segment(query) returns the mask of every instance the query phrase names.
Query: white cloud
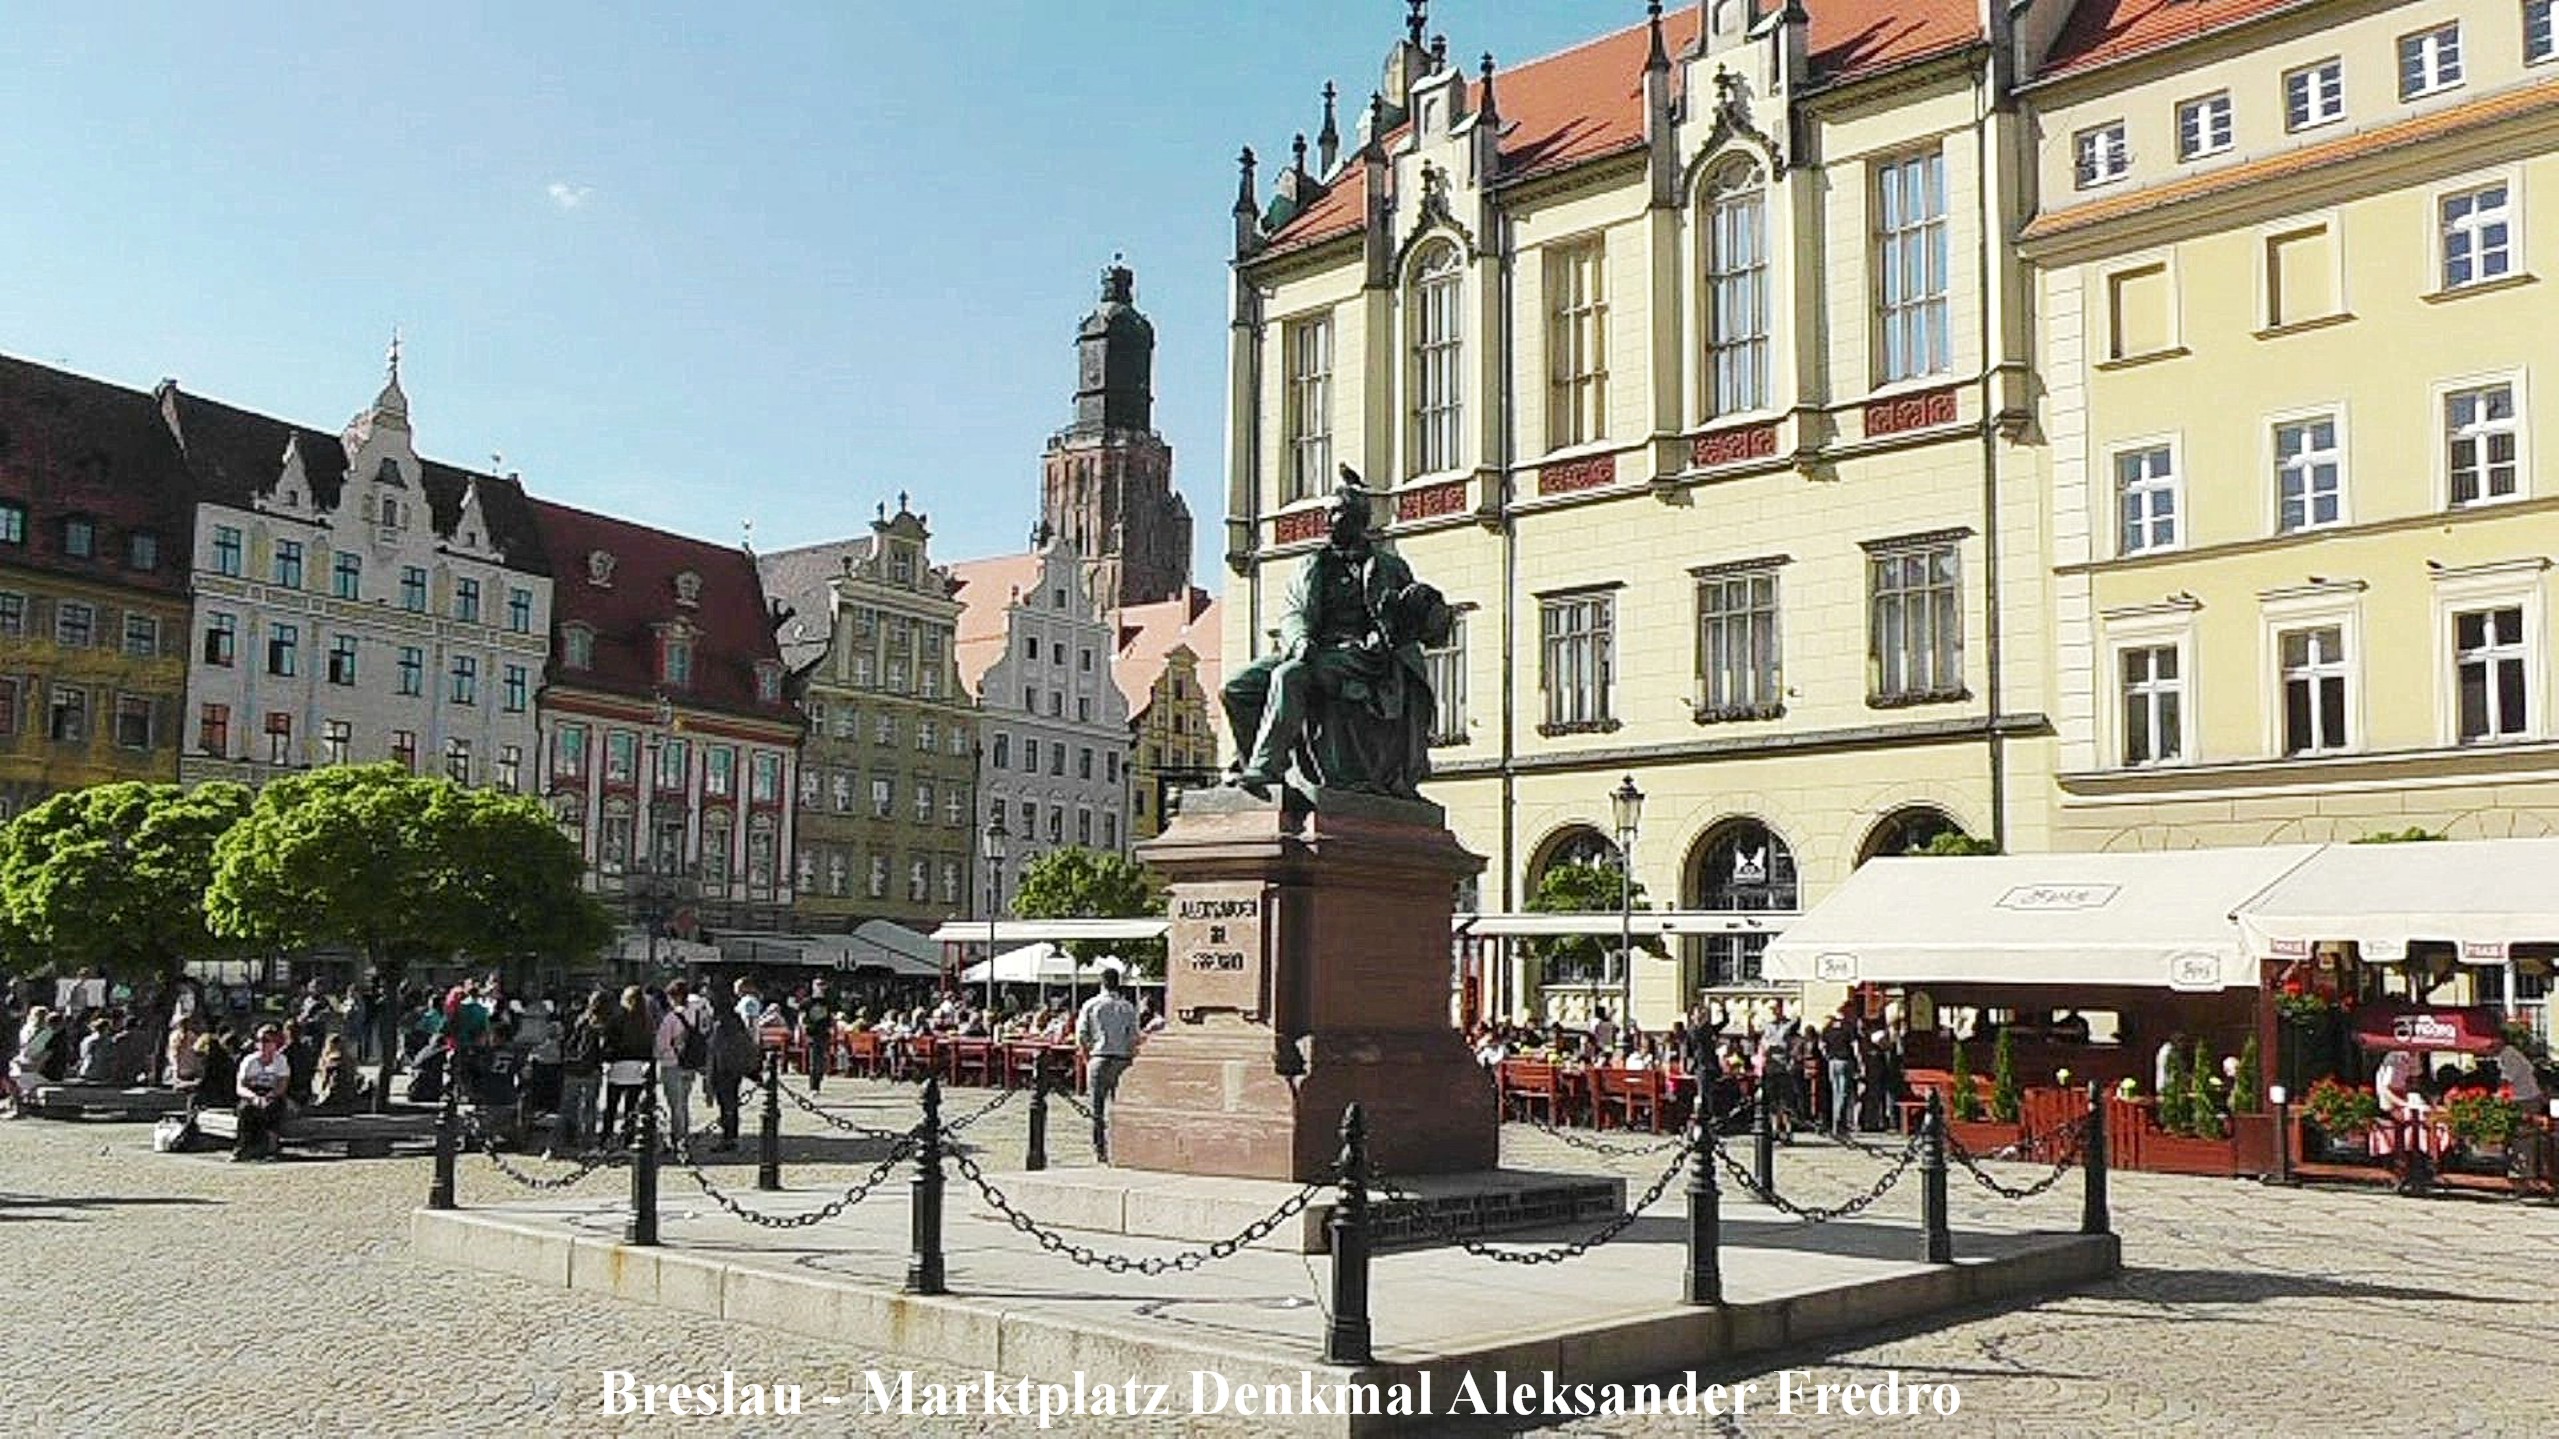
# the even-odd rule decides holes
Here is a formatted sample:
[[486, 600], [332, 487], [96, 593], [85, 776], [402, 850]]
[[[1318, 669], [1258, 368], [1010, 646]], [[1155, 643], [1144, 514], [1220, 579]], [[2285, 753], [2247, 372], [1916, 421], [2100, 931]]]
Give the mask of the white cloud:
[[547, 185], [546, 192], [555, 206], [564, 211], [574, 210], [583, 206], [595, 192], [592, 186], [572, 183], [565, 180], [554, 180]]

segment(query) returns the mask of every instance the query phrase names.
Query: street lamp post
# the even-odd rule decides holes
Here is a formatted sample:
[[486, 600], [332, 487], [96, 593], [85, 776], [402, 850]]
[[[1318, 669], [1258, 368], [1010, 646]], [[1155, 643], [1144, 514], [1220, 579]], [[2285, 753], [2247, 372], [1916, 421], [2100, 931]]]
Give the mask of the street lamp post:
[[1614, 822], [1621, 869], [1621, 888], [1620, 1013], [1618, 1017], [1619, 1034], [1626, 1034], [1631, 1012], [1632, 966], [1631, 926], [1633, 853], [1645, 797], [1628, 774], [1611, 796]]
[[1004, 823], [1001, 801], [991, 806], [989, 822], [981, 837], [981, 856], [987, 867], [987, 912], [989, 939], [985, 987], [987, 1023], [992, 1031], [996, 980], [997, 928], [1000, 905], [1002, 868], [1007, 854], [1009, 835]]

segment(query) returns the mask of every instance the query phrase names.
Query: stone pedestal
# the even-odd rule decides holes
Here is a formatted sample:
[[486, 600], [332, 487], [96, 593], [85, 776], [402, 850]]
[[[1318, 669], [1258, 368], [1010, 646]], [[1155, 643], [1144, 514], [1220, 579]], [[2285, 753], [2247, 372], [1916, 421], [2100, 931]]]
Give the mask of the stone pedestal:
[[1494, 1085], [1451, 1022], [1451, 921], [1456, 886], [1484, 863], [1456, 843], [1436, 805], [1326, 792], [1305, 812], [1228, 789], [1191, 793], [1169, 830], [1137, 851], [1170, 881], [1167, 1028], [1148, 1039], [1110, 1111], [1113, 1162], [1138, 1169], [1309, 1182], [1337, 1158], [1342, 1114], [1352, 1101], [1364, 1106], [1375, 1164], [1393, 1177], [1491, 1170], [1498, 1165], [1498, 1104]]

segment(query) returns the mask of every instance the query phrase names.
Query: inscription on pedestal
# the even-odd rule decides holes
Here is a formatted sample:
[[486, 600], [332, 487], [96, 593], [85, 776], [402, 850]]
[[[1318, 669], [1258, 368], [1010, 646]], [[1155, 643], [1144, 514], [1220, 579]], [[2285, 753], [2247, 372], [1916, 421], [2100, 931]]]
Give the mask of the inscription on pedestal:
[[1269, 1016], [1268, 893], [1259, 883], [1203, 883], [1178, 886], [1171, 903], [1169, 1006], [1186, 1021], [1219, 1010], [1259, 1022]]

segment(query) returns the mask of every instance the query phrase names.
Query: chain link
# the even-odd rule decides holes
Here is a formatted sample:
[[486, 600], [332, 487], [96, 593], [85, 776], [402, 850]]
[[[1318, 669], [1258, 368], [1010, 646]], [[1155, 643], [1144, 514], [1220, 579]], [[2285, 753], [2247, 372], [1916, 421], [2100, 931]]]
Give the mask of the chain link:
[[[2043, 1177], [2024, 1186], [2014, 1187], [2004, 1184], [1982, 1169], [1978, 1161], [1950, 1134], [1946, 1143], [1949, 1157], [1966, 1171], [1977, 1184], [1997, 1197], [2012, 1201], [2024, 1201], [2038, 1197], [2051, 1189], [2083, 1160], [2089, 1125], [2088, 1119], [2084, 1117], [2065, 1126], [2058, 1136], [2063, 1141], [2060, 1157]], [[1994, 1159], [2013, 1148], [2021, 1153], [2031, 1153], [2052, 1141], [2057, 1136], [2047, 1135], [2006, 1147], [1994, 1154]]]
[[749, 1224], [770, 1229], [785, 1230], [810, 1227], [835, 1218], [871, 1195], [899, 1164], [912, 1157], [922, 1141], [915, 1135], [902, 1136], [865, 1176], [820, 1208], [795, 1215], [771, 1215], [753, 1210], [716, 1185], [692, 1154], [692, 1141], [711, 1131], [707, 1128], [693, 1135], [680, 1137], [672, 1145], [678, 1165], [686, 1171], [703, 1193], [722, 1209]]
[[[837, 1131], [863, 1138], [893, 1141], [906, 1137], [910, 1131], [887, 1129], [867, 1125], [845, 1118], [792, 1087], [786, 1080], [781, 1087], [781, 1092], [797, 1108]], [[992, 1101], [959, 1119], [946, 1121], [943, 1126], [946, 1136], [957, 1133], [1009, 1104], [1019, 1091], [1001, 1089]]]
[[1774, 1191], [1760, 1187], [1753, 1172], [1733, 1157], [1721, 1143], [1715, 1145], [1717, 1160], [1743, 1189], [1781, 1212], [1811, 1225], [1853, 1217], [1886, 1196], [1917, 1163], [1922, 1145], [1921, 1135], [1912, 1135], [1902, 1152], [1866, 1192], [1832, 1207], [1797, 1205]]
[[1006, 1106], [1020, 1091], [1010, 1089], [999, 1090], [993, 1100], [974, 1111], [956, 1120], [946, 1121], [943, 1126], [946, 1137], [956, 1134]]
[[512, 1163], [502, 1154], [496, 1137], [486, 1130], [476, 1109], [460, 1110], [465, 1140], [476, 1146], [502, 1175], [523, 1188], [535, 1191], [554, 1191], [563, 1190], [585, 1179], [597, 1170], [629, 1163], [628, 1151], [606, 1147], [588, 1150], [575, 1156], [573, 1168], [564, 1174], [546, 1177], [536, 1175]]
[[1509, 1248], [1462, 1235], [1452, 1221], [1432, 1214], [1425, 1201], [1383, 1174], [1374, 1175], [1371, 1182], [1387, 1202], [1411, 1205], [1424, 1231], [1440, 1242], [1456, 1246], [1471, 1255], [1501, 1263], [1524, 1265], [1559, 1264], [1578, 1257], [1617, 1238], [1666, 1194], [1673, 1180], [1686, 1168], [1697, 1141], [1684, 1134], [1679, 1139], [1679, 1151], [1637, 1202], [1581, 1239], [1544, 1249]]
[[[1543, 1135], [1576, 1149], [1613, 1157], [1634, 1157], [1660, 1153], [1688, 1144], [1685, 1134], [1675, 1133], [1651, 1142], [1627, 1145], [1612, 1145], [1544, 1120], [1522, 1120]], [[1710, 1121], [1710, 1127], [1720, 1130], [1724, 1125], [1749, 1113], [1752, 1102], [1746, 1098]]]
[[1250, 1223], [1233, 1238], [1218, 1240], [1204, 1247], [1163, 1256], [1139, 1257], [1099, 1251], [1068, 1239], [1022, 1212], [989, 1180], [981, 1166], [965, 1152], [953, 1150], [949, 1158], [1011, 1228], [1035, 1240], [1042, 1250], [1081, 1266], [1099, 1268], [1111, 1274], [1134, 1273], [1148, 1277], [1195, 1270], [1215, 1261], [1226, 1259], [1266, 1237], [1303, 1212], [1329, 1181], [1307, 1183], [1265, 1216]]

